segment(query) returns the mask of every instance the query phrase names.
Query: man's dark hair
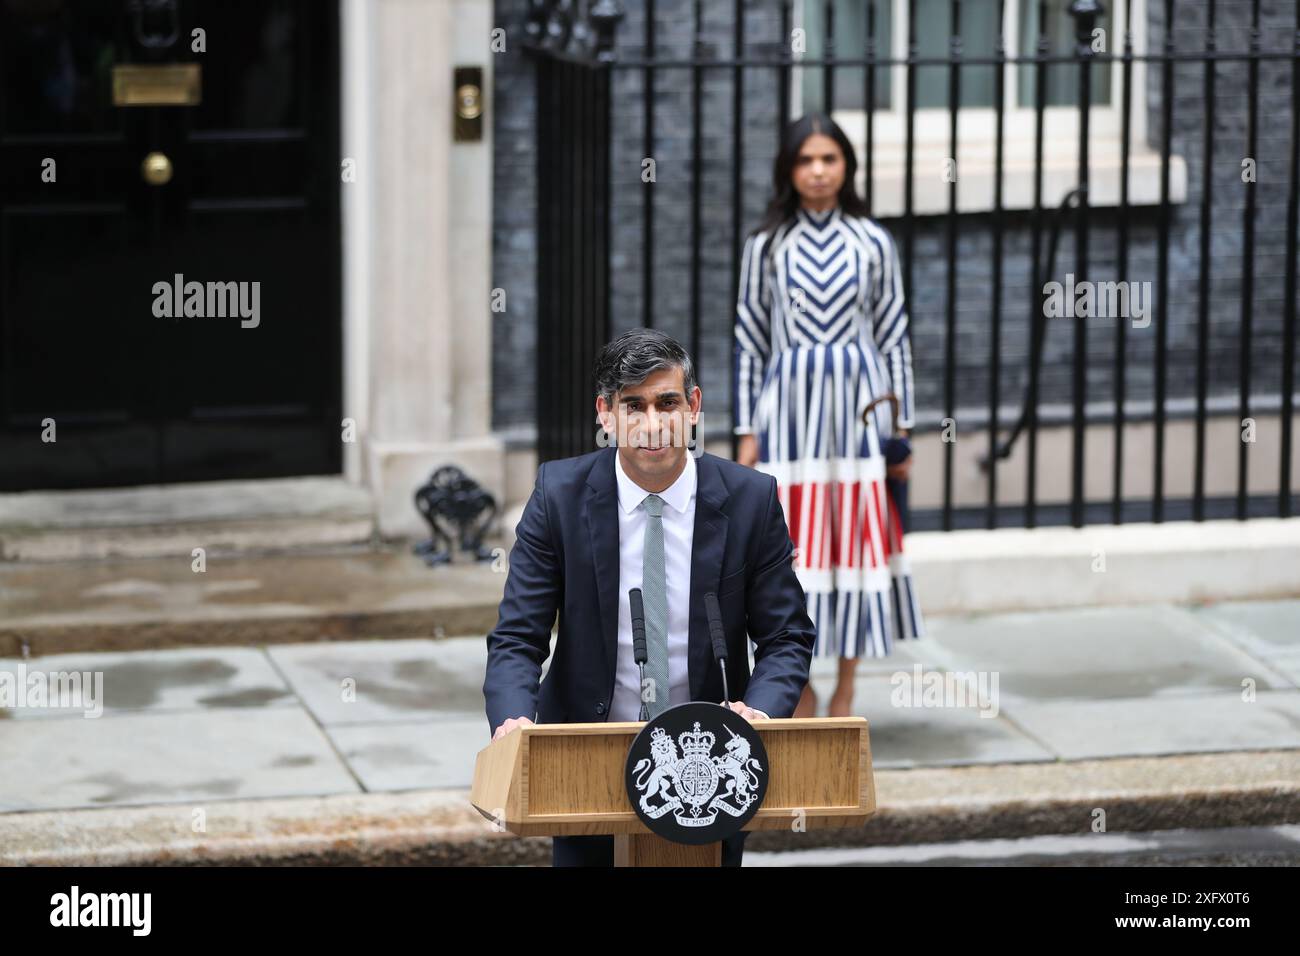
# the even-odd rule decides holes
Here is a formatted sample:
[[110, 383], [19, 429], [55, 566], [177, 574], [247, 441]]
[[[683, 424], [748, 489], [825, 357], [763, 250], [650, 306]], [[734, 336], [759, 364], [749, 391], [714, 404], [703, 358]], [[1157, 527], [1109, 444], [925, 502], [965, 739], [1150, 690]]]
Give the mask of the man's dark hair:
[[594, 372], [597, 395], [605, 398], [607, 404], [613, 406], [615, 394], [633, 385], [639, 384], [656, 371], [678, 367], [682, 368], [686, 399], [689, 403], [691, 393], [697, 384], [692, 358], [676, 340], [659, 330], [637, 328], [626, 331], [605, 345], [597, 356]]

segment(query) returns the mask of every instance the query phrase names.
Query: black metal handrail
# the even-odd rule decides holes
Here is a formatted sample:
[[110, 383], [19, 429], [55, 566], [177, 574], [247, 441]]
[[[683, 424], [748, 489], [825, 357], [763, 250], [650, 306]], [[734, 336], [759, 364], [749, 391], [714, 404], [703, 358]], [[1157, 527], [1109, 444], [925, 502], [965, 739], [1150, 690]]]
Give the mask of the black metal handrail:
[[[1042, 359], [1048, 325], [1045, 305], [1046, 297], [1041, 286], [1038, 291], [1038, 308], [1031, 310], [1030, 320], [1033, 330], [1030, 353], [1027, 366], [1029, 379], [1036, 379], [1041, 371]], [[992, 455], [986, 454], [979, 458], [980, 468], [987, 473], [993, 456], [1002, 461], [1009, 457], [1017, 440], [1024, 431], [1035, 412], [1031, 398], [1031, 386], [1027, 381], [1021, 412], [1010, 432], [996, 448]], [[1038, 272], [1035, 262], [1035, 275], [1055, 276], [1055, 266], [1061, 228], [1067, 209], [1077, 208], [1084, 188], [1076, 186], [1065, 195], [1057, 208], [1049, 234], [1046, 269]]]

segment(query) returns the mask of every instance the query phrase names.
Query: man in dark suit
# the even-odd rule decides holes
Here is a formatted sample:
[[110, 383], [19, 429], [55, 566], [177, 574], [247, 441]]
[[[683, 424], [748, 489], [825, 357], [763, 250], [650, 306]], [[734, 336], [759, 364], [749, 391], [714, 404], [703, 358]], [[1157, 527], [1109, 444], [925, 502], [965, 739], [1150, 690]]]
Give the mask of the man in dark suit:
[[[643, 698], [652, 714], [685, 701], [723, 701], [723, 684], [709, 638], [704, 594], [717, 594], [728, 647], [727, 678], [733, 709], [749, 720], [791, 717], [807, 682], [815, 633], [792, 562], [793, 547], [772, 477], [716, 456], [687, 449], [690, 426], [697, 424], [702, 397], [690, 356], [663, 332], [635, 328], [605, 346], [596, 362], [596, 408], [603, 434], [617, 444], [589, 454], [542, 464], [517, 529], [497, 625], [487, 637], [488, 658], [483, 691], [493, 740], [524, 724], [637, 720]], [[554, 837], [553, 865], [613, 865], [612, 836]], [[640, 587], [645, 592], [649, 687], [643, 685], [632, 655], [629, 590]], [[723, 865], [740, 865], [745, 832], [723, 841]], [[554, 658], [539, 688], [557, 610], [560, 618]], [[749, 669], [748, 642], [755, 642], [753, 673]]]

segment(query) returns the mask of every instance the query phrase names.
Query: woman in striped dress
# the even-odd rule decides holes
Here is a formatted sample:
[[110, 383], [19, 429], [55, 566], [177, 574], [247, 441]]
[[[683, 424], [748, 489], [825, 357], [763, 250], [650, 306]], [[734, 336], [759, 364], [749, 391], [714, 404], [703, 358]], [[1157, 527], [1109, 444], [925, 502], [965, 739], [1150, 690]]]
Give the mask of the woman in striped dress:
[[[748, 238], [743, 255], [736, 315], [733, 414], [740, 462], [774, 476], [795, 549], [795, 564], [818, 635], [814, 653], [840, 657], [838, 682], [828, 710], [831, 717], [851, 714], [856, 659], [889, 655], [894, 640], [920, 637], [924, 626], [904, 553], [901, 527], [885, 478], [907, 478], [912, 458], [888, 467], [882, 449], [894, 430], [891, 402], [881, 401], [863, 418], [872, 403], [892, 394], [897, 398], [897, 434], [906, 437], [914, 415], [909, 329], [896, 248], [889, 234], [869, 217], [855, 189], [856, 156], [844, 132], [826, 114], [810, 114], [789, 125], [774, 167], [775, 194], [762, 225]], [[809, 683], [794, 716], [815, 716], [817, 701]]]

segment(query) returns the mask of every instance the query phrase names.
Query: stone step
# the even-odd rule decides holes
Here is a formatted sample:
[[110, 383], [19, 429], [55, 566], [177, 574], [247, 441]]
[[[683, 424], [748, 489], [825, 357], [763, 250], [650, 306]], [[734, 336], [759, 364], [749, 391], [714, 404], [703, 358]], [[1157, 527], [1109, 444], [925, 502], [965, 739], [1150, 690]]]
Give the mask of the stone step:
[[[1292, 824], [1300, 821], [1300, 750], [879, 771], [875, 774], [878, 810], [864, 827], [844, 830], [762, 831], [751, 835], [746, 848], [755, 851], [810, 849], [814, 847], [879, 846], [1094, 832], [1102, 808], [1106, 833]], [[193, 831], [195, 803], [0, 814], [0, 865], [181, 865], [199, 863], [226, 865], [549, 865], [550, 840], [498, 832], [472, 808], [465, 790], [430, 790], [203, 803], [205, 831]]]
[[336, 476], [325, 476], [249, 481], [203, 482], [122, 488], [23, 492], [0, 495], [0, 562], [63, 561], [191, 555], [194, 548], [203, 547], [208, 554], [273, 552], [369, 544], [376, 534], [370, 493]]
[[208, 553], [203, 571], [195, 571], [190, 553], [123, 561], [30, 562], [0, 563], [0, 657], [42, 656], [56, 653], [228, 645], [246, 646], [323, 641], [486, 634], [495, 624], [505, 576], [490, 563], [472, 563], [458, 557], [457, 563], [431, 569], [403, 543], [375, 548], [264, 555]]

